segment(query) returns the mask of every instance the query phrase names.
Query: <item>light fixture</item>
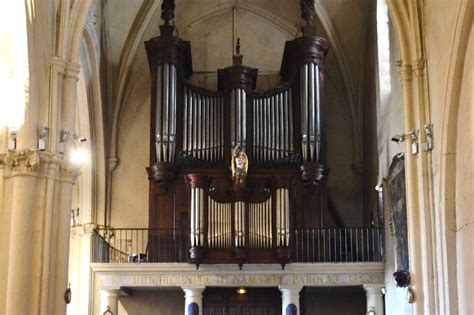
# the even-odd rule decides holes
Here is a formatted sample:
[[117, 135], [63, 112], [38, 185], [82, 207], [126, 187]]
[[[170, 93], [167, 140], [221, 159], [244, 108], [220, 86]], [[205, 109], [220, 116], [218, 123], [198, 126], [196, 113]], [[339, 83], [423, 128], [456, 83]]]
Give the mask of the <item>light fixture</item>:
[[408, 136], [410, 136], [411, 140], [411, 154], [414, 155], [418, 154], [418, 138], [416, 130], [412, 129], [408, 132]]
[[414, 155], [418, 154], [418, 138], [417, 131], [414, 129], [410, 129], [407, 134], [397, 134], [393, 136], [392, 135], [391, 141], [398, 143], [404, 142], [407, 138], [408, 136], [411, 140], [411, 154]]
[[[71, 163], [77, 165], [81, 165], [85, 163], [87, 159], [87, 152], [82, 148], [77, 146], [87, 141], [87, 138], [78, 136], [79, 135], [72, 134], [68, 131], [64, 130], [61, 133], [59, 145], [58, 150], [60, 154], [65, 154], [67, 149], [69, 158]], [[66, 149], [66, 146], [70, 138], [72, 136], [73, 143], [73, 147], [69, 146]]]
[[58, 150], [60, 154], [64, 154], [65, 152], [65, 146], [69, 136], [70, 132], [65, 130], [64, 129], [61, 133], [60, 138]]
[[424, 130], [426, 138], [426, 142], [422, 144], [424, 152], [425, 151], [432, 151], [434, 147], [433, 140], [433, 125], [431, 124], [425, 124], [424, 126]]
[[48, 134], [49, 134], [49, 128], [45, 126], [44, 126], [41, 131], [38, 138], [38, 142], [37, 147], [38, 145], [38, 150], [42, 151], [46, 150]]
[[87, 155], [84, 149], [78, 148], [76, 148], [70, 152], [70, 159], [71, 163], [76, 165], [80, 165], [84, 164], [87, 158]]
[[394, 135], [391, 139], [391, 141], [398, 143], [405, 141], [405, 134], [398, 134]]
[[242, 287], [237, 289], [237, 293], [242, 295], [247, 293], [247, 289], [246, 289]]
[[9, 129], [8, 147], [9, 150], [14, 150], [16, 149], [17, 139], [16, 129], [11, 127]]
[[74, 227], [79, 226], [79, 208], [75, 208], [71, 210], [71, 227]]

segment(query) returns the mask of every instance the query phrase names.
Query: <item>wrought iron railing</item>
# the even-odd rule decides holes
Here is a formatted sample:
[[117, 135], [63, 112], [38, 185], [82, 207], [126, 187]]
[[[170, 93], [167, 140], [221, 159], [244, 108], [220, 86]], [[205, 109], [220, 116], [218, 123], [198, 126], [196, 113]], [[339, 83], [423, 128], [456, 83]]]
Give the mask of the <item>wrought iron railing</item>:
[[332, 263], [341, 262], [384, 262], [384, 234], [382, 228], [320, 228], [316, 229], [295, 229], [292, 245], [292, 260], [298, 262], [320, 262], [324, 263], [328, 262]]
[[[94, 231], [92, 261], [105, 263], [150, 262], [188, 262], [188, 251], [190, 247], [190, 239], [189, 230], [171, 229], [150, 229], [100, 228]], [[385, 258], [384, 249], [384, 234], [382, 228], [320, 228], [316, 229], [294, 229], [291, 239], [291, 262], [316, 263], [339, 263], [362, 262], [383, 262]]]
[[98, 253], [93, 256], [93, 262], [116, 262], [120, 263], [127, 262], [188, 262], [188, 250], [190, 246], [189, 230], [170, 229], [110, 228], [100, 228], [95, 230], [93, 253]]

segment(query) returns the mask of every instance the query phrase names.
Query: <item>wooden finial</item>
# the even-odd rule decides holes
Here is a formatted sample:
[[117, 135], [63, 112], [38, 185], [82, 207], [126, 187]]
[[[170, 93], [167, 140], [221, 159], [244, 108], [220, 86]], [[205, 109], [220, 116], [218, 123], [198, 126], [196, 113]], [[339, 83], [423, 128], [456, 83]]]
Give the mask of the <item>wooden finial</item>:
[[306, 25], [304, 26], [302, 30], [303, 32], [303, 36], [312, 36], [316, 35], [316, 29], [315, 22], [316, 18], [315, 5], [314, 0], [300, 0], [301, 15], [304, 20], [306, 21]]
[[161, 16], [162, 20], [165, 22], [162, 26], [160, 24], [161, 36], [172, 36], [175, 28], [173, 24], [169, 23], [174, 19], [174, 14], [175, 4], [174, 0], [163, 0], [161, 7], [162, 12]]
[[165, 25], [169, 25], [169, 24], [171, 23], [168, 23], [174, 19], [174, 14], [175, 4], [174, 0], [164, 0], [161, 6], [162, 13], [161, 16], [165, 23]]
[[236, 55], [240, 55], [240, 38], [237, 38], [236, 49], [235, 47]]

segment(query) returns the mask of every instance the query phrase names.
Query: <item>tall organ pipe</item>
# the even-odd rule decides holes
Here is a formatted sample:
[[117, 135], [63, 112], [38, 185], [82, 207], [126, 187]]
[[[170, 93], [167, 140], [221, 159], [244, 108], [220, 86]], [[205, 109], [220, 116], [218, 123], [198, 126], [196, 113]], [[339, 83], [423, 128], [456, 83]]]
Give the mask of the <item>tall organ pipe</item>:
[[157, 69], [157, 83], [156, 90], [157, 94], [156, 101], [155, 126], [156, 132], [156, 140], [155, 144], [156, 150], [156, 156], [157, 162], [162, 162], [162, 133], [161, 129], [162, 123], [162, 72], [162, 67], [160, 64]]
[[304, 161], [308, 161], [308, 65], [306, 64], [301, 67], [300, 73], [301, 77], [300, 76], [301, 83], [300, 87], [301, 91], [301, 119], [302, 141], [302, 156]]
[[316, 87], [315, 85], [316, 93], [316, 106], [317, 104], [316, 110], [317, 114], [316, 115], [316, 149], [316, 161], [320, 162], [321, 160], [320, 153], [321, 155], [321, 106], [321, 96], [320, 75], [320, 70], [318, 65], [316, 65], [315, 70], [315, 81]]

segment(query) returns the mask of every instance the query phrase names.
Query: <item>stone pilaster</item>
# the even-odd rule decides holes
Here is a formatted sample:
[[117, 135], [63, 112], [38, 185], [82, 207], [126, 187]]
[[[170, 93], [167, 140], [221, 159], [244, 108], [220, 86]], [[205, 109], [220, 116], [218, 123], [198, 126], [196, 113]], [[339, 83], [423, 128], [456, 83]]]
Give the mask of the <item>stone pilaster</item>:
[[99, 289], [100, 301], [99, 315], [118, 315], [118, 305], [119, 289], [101, 289], [100, 291]]
[[[0, 154], [0, 166], [3, 172], [2, 178], [8, 199], [3, 200], [3, 206], [5, 210], [4, 224], [10, 226], [8, 243], [1, 245], [7, 250], [6, 254], [8, 258], [5, 282], [5, 314], [31, 314], [37, 312], [43, 314], [61, 314], [65, 312], [66, 306], [63, 296], [67, 286], [67, 262], [69, 246], [69, 224], [71, 192], [63, 188], [72, 186], [80, 170], [70, 164], [64, 156], [50, 152], [41, 152], [34, 149], [29, 150], [15, 150]], [[25, 296], [29, 298], [25, 303]]]
[[383, 285], [367, 284], [363, 285], [363, 286], [366, 292], [367, 304], [367, 314], [376, 315], [384, 315], [383, 298], [382, 290], [384, 286]]
[[205, 288], [206, 287], [191, 287], [187, 288], [183, 287], [182, 288], [185, 293], [185, 309], [184, 314], [187, 315], [202, 315], [203, 313], [202, 294]]
[[300, 315], [300, 292], [303, 287], [301, 286], [279, 286], [279, 288], [282, 293], [282, 315]]

